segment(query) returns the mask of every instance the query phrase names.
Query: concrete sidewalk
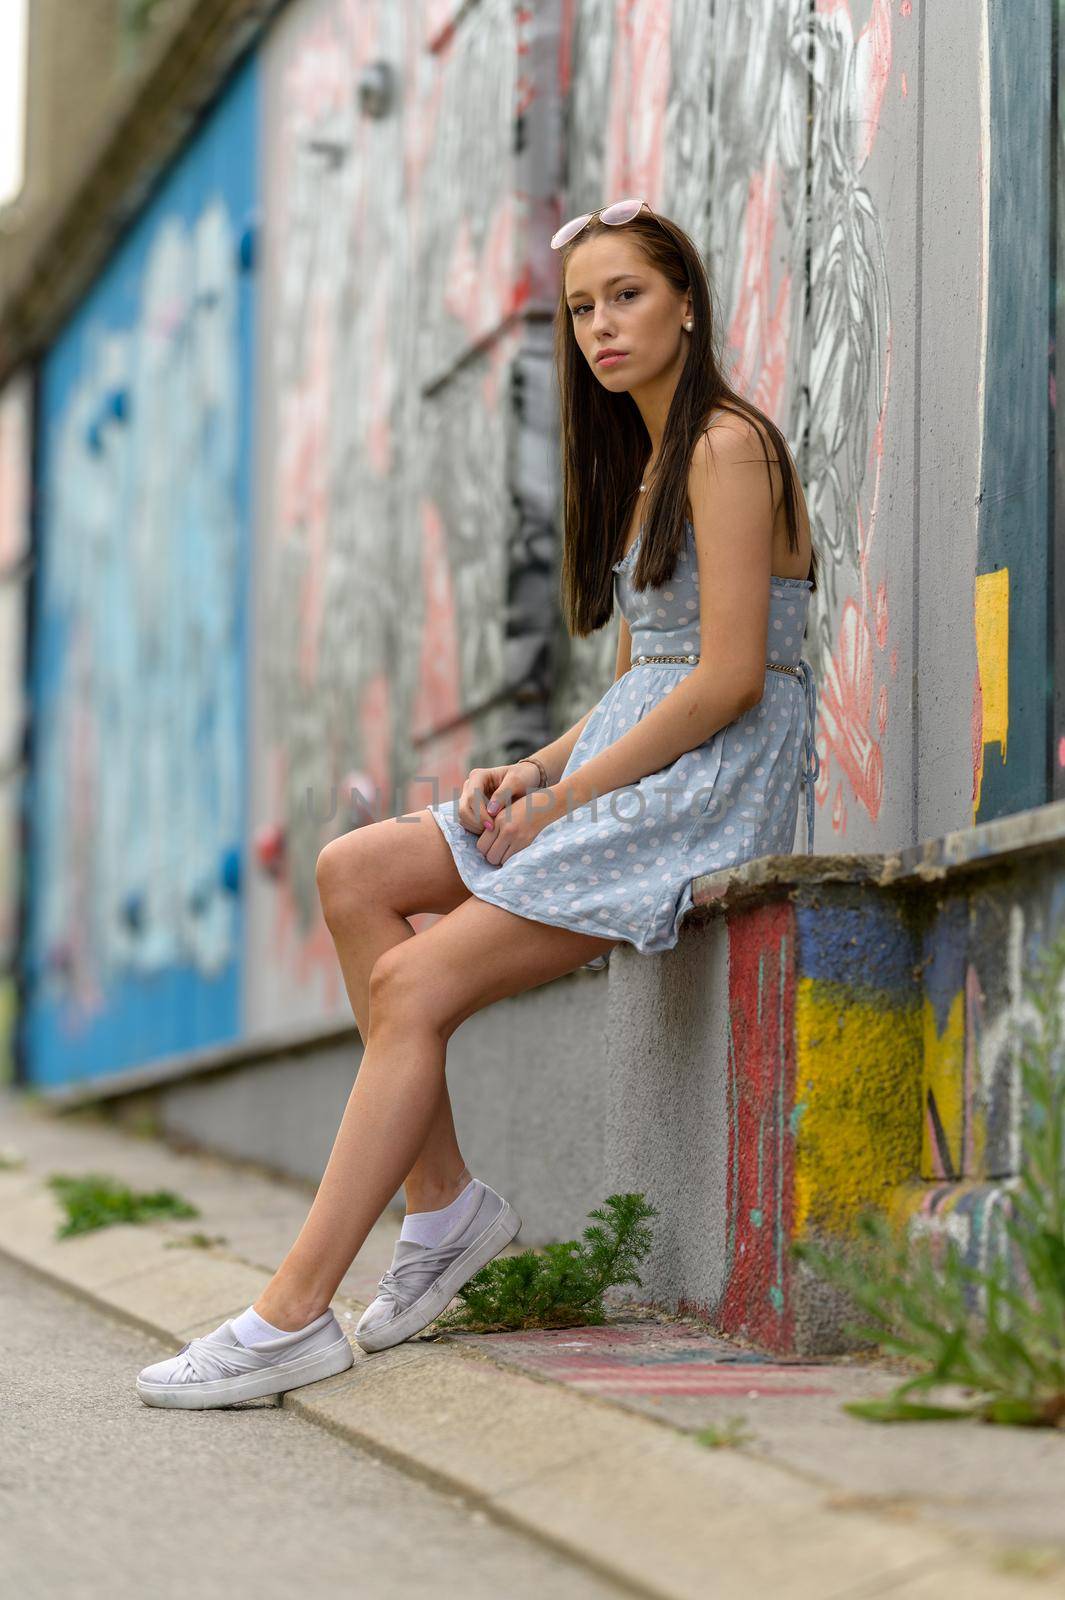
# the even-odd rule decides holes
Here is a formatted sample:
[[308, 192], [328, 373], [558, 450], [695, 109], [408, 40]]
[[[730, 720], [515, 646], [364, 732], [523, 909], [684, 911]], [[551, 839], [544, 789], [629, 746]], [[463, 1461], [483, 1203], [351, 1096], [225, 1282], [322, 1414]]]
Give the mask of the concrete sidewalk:
[[[841, 1412], [842, 1399], [890, 1391], [899, 1369], [854, 1359], [782, 1361], [711, 1335], [702, 1324], [627, 1305], [615, 1309], [607, 1326], [499, 1335], [422, 1335], [386, 1352], [357, 1356], [349, 1372], [282, 1396], [284, 1405], [428, 1482], [467, 1500], [612, 1581], [620, 1592], [646, 1596], [852, 1600], [876, 1594], [930, 1600], [948, 1585], [971, 1599], [1065, 1593], [1065, 1433], [960, 1423], [875, 1425]], [[261, 1171], [137, 1138], [90, 1111], [60, 1116], [6, 1090], [0, 1100], [0, 1146], [16, 1150], [24, 1163], [0, 1172], [0, 1251], [160, 1340], [171, 1350], [254, 1301], [302, 1225], [313, 1191]], [[43, 1181], [50, 1173], [104, 1172], [139, 1189], [170, 1188], [200, 1208], [199, 1218], [110, 1227], [59, 1241], [60, 1206]], [[390, 1258], [400, 1219], [387, 1214], [368, 1239], [332, 1302], [343, 1324], [351, 1328]], [[697, 1434], [738, 1417], [746, 1435], [742, 1442], [712, 1449]], [[206, 1248], [181, 1243], [199, 1231], [216, 1241]]]

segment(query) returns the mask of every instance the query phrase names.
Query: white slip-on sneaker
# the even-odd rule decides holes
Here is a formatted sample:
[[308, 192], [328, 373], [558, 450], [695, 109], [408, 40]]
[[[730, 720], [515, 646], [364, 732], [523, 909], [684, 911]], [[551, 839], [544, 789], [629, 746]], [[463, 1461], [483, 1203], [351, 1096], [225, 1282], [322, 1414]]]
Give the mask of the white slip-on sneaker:
[[330, 1307], [303, 1330], [247, 1348], [236, 1338], [229, 1318], [211, 1333], [191, 1339], [175, 1356], [145, 1367], [136, 1380], [137, 1394], [149, 1406], [191, 1409], [219, 1407], [286, 1391], [347, 1370], [356, 1359], [350, 1343]]
[[378, 1284], [380, 1292], [356, 1324], [355, 1337], [363, 1351], [374, 1352], [396, 1345], [427, 1326], [447, 1305], [461, 1286], [510, 1242], [522, 1227], [522, 1219], [506, 1200], [486, 1184], [477, 1207], [467, 1222], [460, 1222], [435, 1246], [426, 1246], [411, 1240], [397, 1240], [391, 1265]]

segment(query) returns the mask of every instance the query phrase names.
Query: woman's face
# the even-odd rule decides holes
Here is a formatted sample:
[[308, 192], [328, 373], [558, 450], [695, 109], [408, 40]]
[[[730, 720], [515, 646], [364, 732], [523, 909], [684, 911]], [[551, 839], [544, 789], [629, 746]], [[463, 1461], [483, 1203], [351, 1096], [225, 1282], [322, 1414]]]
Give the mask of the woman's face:
[[[631, 391], [669, 372], [683, 356], [687, 337], [681, 324], [691, 313], [689, 296], [678, 295], [656, 267], [652, 266], [632, 239], [612, 230], [595, 235], [575, 248], [567, 262], [565, 275], [566, 299], [577, 344], [602, 386], [616, 392]], [[617, 360], [599, 360], [600, 353], [611, 348], [625, 353]]]

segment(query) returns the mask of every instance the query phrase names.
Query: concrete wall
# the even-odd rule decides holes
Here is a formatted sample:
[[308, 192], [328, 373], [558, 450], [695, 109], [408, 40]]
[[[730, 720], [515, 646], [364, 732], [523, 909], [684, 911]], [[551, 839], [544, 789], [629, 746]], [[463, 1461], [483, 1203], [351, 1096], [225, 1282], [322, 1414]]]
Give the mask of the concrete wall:
[[[618, 1119], [611, 1112], [611, 1013], [618, 996], [609, 994], [606, 973], [581, 970], [557, 982], [489, 1007], [460, 1025], [449, 1046], [448, 1086], [465, 1159], [474, 1173], [508, 1196], [523, 1218], [522, 1244], [575, 1236], [588, 1222], [588, 1212], [601, 1203], [620, 1164], [611, 1154]], [[148, 1112], [166, 1138], [265, 1163], [281, 1172], [317, 1182], [325, 1166], [361, 1059], [361, 1045], [354, 1027], [350, 1041], [211, 1073], [152, 1089], [116, 1109], [123, 1118]], [[402, 1187], [391, 1202], [402, 1215]]]
[[81, 0], [73, 7], [61, 0], [30, 0], [27, 11], [25, 154], [25, 183], [5, 220], [3, 244], [0, 248], [0, 286], [5, 285], [7, 265], [19, 266], [26, 260], [22, 239], [29, 245], [41, 220], [75, 182], [89, 146], [101, 133], [122, 78], [118, 0]]

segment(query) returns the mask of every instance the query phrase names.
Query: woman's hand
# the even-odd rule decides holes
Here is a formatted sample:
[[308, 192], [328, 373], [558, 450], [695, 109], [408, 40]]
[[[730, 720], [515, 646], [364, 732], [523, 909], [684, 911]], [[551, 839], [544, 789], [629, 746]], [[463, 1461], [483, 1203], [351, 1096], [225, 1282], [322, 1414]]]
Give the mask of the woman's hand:
[[468, 831], [480, 835], [486, 830], [491, 835], [493, 831], [493, 817], [486, 809], [487, 803], [494, 800], [501, 809], [509, 798], [520, 798], [539, 785], [539, 771], [532, 763], [520, 762], [491, 768], [472, 769], [463, 786], [458, 805], [459, 820]]
[[511, 792], [511, 798], [520, 802], [506, 807], [498, 790], [491, 803], [500, 806], [494, 815], [486, 815], [485, 828], [477, 842], [477, 847], [489, 864], [500, 865], [530, 844], [542, 830], [562, 814], [559, 803], [553, 792], [536, 793], [537, 785], [532, 785], [528, 790], [521, 788], [518, 794]]

